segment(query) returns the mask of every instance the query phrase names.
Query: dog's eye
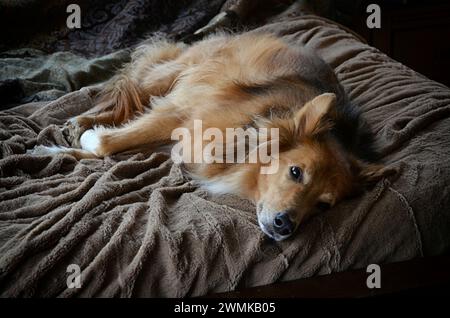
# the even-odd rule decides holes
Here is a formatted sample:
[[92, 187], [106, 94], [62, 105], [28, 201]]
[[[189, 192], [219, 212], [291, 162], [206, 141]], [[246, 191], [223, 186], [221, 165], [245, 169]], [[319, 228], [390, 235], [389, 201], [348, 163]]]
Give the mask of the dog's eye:
[[290, 166], [290, 174], [292, 178], [298, 182], [301, 182], [303, 179], [303, 173], [302, 169], [296, 166], [292, 166], [291, 168]]
[[321, 201], [320, 201], [316, 203], [316, 207], [320, 210], [322, 211], [326, 211], [326, 210], [330, 209], [331, 206], [330, 203], [325, 202]]

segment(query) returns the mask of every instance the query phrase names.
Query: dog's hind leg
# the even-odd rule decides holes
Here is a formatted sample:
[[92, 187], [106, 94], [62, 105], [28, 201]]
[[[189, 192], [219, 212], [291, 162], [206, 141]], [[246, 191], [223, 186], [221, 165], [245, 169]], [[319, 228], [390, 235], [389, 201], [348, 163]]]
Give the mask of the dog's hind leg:
[[170, 109], [171, 106], [167, 106], [168, 108], [161, 111], [157, 110], [152, 111], [121, 127], [117, 128], [96, 127], [83, 133], [80, 139], [81, 149], [94, 154], [99, 157], [102, 157], [124, 151], [144, 148], [151, 149], [171, 142], [172, 131], [183, 123], [183, 118], [177, 109]]
[[105, 87], [98, 95], [95, 101], [96, 105], [86, 113], [82, 115], [69, 120], [69, 125], [75, 126], [79, 126], [81, 132], [97, 125], [108, 126], [119, 125], [125, 123], [134, 118], [139, 114], [142, 114], [149, 105], [151, 96], [163, 96], [167, 94], [176, 78], [184, 68], [183, 64], [176, 61], [185, 49], [185, 45], [181, 43], [173, 43], [162, 40], [156, 42], [144, 45], [138, 48], [132, 55], [132, 59], [130, 63], [124, 67], [122, 71], [108, 82]]

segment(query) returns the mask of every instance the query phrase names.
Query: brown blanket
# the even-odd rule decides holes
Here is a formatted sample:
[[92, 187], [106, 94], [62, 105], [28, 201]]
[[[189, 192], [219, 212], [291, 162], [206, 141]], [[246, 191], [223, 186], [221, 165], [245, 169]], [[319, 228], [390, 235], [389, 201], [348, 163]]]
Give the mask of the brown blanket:
[[[318, 51], [334, 68], [353, 101], [359, 105], [374, 128], [386, 163], [403, 167], [400, 177], [392, 183], [385, 180], [361, 196], [344, 202], [304, 224], [292, 239], [278, 243], [266, 240], [257, 225], [254, 205], [233, 196], [212, 196], [189, 181], [165, 154], [114, 156], [101, 160], [76, 160], [69, 155], [47, 156], [32, 156], [24, 153], [38, 143], [68, 145], [65, 136], [59, 128], [67, 119], [90, 108], [95, 88], [85, 88], [64, 96], [53, 102], [28, 104], [0, 113], [0, 247], [0, 295], [9, 296], [194, 296], [217, 292], [363, 267], [371, 263], [384, 263], [443, 253], [450, 250], [450, 89], [427, 79], [361, 42], [353, 35], [331, 22], [312, 16], [305, 16], [265, 26], [264, 30], [278, 34], [296, 45], [305, 45]], [[66, 283], [70, 263], [81, 267], [81, 288], [69, 289]]]

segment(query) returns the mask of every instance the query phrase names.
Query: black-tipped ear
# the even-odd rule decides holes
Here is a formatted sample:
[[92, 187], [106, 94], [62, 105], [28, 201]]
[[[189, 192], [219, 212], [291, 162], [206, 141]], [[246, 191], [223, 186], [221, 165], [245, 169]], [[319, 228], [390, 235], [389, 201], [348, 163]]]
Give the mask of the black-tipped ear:
[[336, 95], [332, 93], [325, 93], [316, 97], [312, 100], [308, 102], [299, 110], [295, 116], [295, 120], [297, 128], [300, 134], [309, 135], [316, 135], [328, 130], [333, 126], [332, 118], [335, 111], [336, 99]]

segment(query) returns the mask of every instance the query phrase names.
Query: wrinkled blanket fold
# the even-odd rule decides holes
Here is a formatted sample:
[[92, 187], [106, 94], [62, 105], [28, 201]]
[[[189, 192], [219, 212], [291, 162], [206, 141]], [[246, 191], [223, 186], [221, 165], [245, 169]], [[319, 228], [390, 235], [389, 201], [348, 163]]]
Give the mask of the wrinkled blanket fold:
[[[77, 161], [69, 155], [33, 156], [25, 152], [36, 144], [69, 145], [60, 128], [66, 120], [91, 108], [96, 87], [83, 88], [53, 100], [25, 104], [0, 113], [0, 296], [85, 296], [196, 296], [364, 267], [372, 263], [385, 263], [448, 252], [450, 245], [450, 90], [445, 86], [427, 79], [358, 40], [355, 36], [330, 21], [313, 16], [304, 16], [270, 24], [258, 29], [277, 34], [294, 45], [307, 46], [317, 51], [335, 70], [354, 103], [359, 106], [374, 129], [386, 164], [402, 168], [396, 181], [383, 180], [361, 196], [344, 201], [332, 209], [315, 217], [300, 227], [297, 234], [287, 241], [275, 242], [267, 240], [259, 229], [253, 204], [231, 195], [216, 196], [209, 194], [184, 175], [179, 166], [173, 164], [167, 154], [155, 153], [149, 156], [138, 154]], [[75, 263], [81, 270], [81, 288], [67, 288], [67, 267]]]

